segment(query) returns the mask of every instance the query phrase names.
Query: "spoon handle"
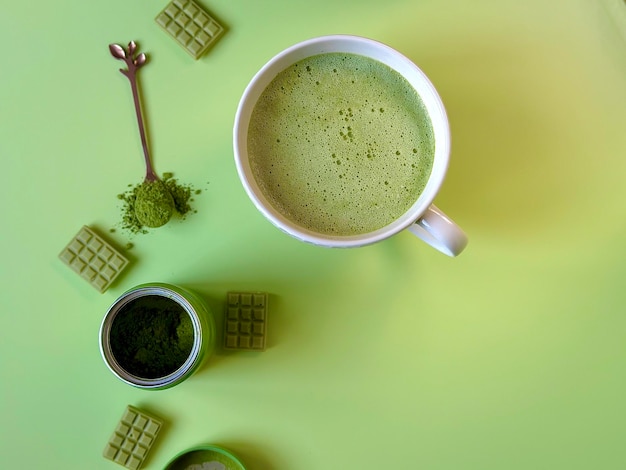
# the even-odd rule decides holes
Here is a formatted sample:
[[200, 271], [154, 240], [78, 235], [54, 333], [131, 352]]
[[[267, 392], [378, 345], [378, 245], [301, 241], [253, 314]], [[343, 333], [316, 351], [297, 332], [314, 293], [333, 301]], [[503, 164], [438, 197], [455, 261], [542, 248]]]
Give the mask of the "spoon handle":
[[120, 69], [120, 72], [127, 77], [130, 83], [132, 92], [141, 141], [146, 168], [146, 181], [154, 181], [159, 179], [154, 171], [152, 165], [148, 147], [140, 101], [139, 97], [137, 73], [138, 69], [146, 63], [146, 55], [141, 53], [134, 57], [136, 50], [136, 43], [132, 40], [128, 45], [127, 51], [121, 46], [117, 44], [110, 44], [109, 49], [114, 58], [125, 61], [127, 65], [128, 69]]

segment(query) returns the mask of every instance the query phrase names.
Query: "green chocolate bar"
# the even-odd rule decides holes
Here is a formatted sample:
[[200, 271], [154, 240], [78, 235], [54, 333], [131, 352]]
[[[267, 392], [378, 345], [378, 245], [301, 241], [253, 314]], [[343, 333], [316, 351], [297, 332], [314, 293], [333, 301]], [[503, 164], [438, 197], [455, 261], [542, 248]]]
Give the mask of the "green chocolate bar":
[[142, 411], [132, 406], [128, 405], [122, 417], [105, 448], [103, 454], [105, 458], [121, 465], [131, 470], [135, 470], [140, 468], [152, 446], [156, 437], [163, 425], [161, 420]]
[[196, 60], [206, 52], [218, 39], [224, 33], [224, 28], [193, 0], [172, 0], [165, 8], [155, 19], [158, 25], [172, 37]]
[[232, 350], [248, 350], [263, 351], [266, 347], [266, 340], [268, 313], [267, 306], [267, 293], [255, 293], [229, 292], [227, 295], [227, 302], [224, 326], [224, 348]]
[[121, 272], [127, 267], [128, 260], [101, 237], [88, 227], [84, 225], [78, 233], [58, 256], [62, 261], [100, 292], [104, 292]]

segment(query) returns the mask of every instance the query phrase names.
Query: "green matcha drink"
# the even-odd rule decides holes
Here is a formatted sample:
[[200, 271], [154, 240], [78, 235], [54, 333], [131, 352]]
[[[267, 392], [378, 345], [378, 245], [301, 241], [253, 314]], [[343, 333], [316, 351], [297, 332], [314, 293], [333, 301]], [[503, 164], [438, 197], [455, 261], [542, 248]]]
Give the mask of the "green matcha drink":
[[248, 131], [248, 149], [250, 165], [256, 182], [267, 199], [284, 216], [301, 226], [317, 233], [348, 236], [372, 232], [389, 224], [406, 212], [416, 201], [427, 183], [433, 165], [434, 143], [432, 125], [421, 99], [405, 78], [384, 64], [364, 56], [347, 53], [326, 53], [303, 59], [279, 73], [263, 92], [253, 110]]

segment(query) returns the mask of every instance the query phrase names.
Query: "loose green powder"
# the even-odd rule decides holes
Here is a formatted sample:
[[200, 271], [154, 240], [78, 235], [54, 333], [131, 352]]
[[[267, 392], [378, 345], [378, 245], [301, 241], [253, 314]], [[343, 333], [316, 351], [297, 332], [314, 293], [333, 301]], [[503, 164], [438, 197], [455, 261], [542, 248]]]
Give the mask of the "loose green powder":
[[170, 374], [179, 368], [191, 354], [194, 338], [193, 325], [189, 314], [174, 300], [162, 296], [148, 295], [132, 300], [117, 313], [111, 327], [110, 342], [113, 355], [122, 368], [131, 374], [145, 379], [156, 379]]
[[[193, 200], [192, 194], [199, 195], [202, 191], [194, 189], [192, 185], [179, 183], [177, 179], [173, 177], [173, 173], [168, 172], [163, 174], [162, 179], [164, 185], [171, 195], [174, 202], [174, 210], [173, 215], [184, 220], [188, 214], [197, 212], [190, 207]], [[123, 193], [117, 195], [118, 199], [122, 201], [121, 228], [132, 234], [144, 233], [148, 233], [148, 227], [137, 218], [136, 206], [137, 196], [143, 184], [143, 182], [135, 185], [129, 184], [127, 190]]]

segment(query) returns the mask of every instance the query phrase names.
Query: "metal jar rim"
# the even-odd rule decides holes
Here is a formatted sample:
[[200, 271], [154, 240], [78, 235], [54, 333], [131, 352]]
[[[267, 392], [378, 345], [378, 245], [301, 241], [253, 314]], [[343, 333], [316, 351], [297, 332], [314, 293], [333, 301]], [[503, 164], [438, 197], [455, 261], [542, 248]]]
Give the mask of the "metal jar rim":
[[[139, 286], [124, 293], [112, 304], [105, 315], [100, 328], [100, 348], [101, 354], [107, 366], [113, 374], [126, 383], [133, 386], [146, 389], [158, 389], [170, 387], [180, 382], [193, 372], [202, 355], [203, 333], [200, 318], [194, 306], [180, 293], [162, 284]], [[135, 300], [146, 296], [159, 296], [173, 300], [187, 312], [192, 322], [194, 334], [192, 349], [184, 363], [177, 369], [168, 375], [153, 379], [143, 378], [128, 372], [118, 363], [112, 351], [110, 340], [111, 327], [117, 315], [126, 305]]]

